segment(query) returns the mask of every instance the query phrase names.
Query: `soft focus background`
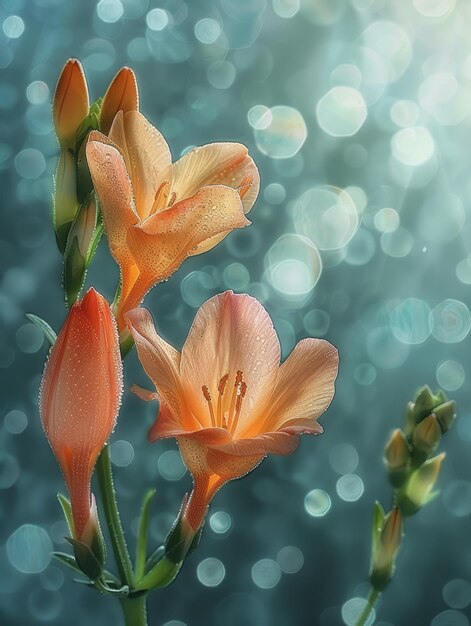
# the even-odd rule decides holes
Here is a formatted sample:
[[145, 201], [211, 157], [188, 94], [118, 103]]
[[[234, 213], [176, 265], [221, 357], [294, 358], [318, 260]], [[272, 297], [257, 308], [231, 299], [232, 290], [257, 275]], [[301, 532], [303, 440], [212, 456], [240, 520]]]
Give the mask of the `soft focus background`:
[[[442, 386], [459, 404], [460, 420], [442, 443], [448, 454], [440, 481], [441, 495], [409, 523], [396, 578], [379, 605], [380, 626], [468, 626], [471, 597], [471, 417], [466, 390], [471, 373], [469, 292], [471, 288], [470, 221], [471, 4], [466, 0], [216, 0], [0, 0], [0, 167], [1, 171], [0, 292], [0, 623], [4, 626], [119, 624], [118, 604], [72, 582], [73, 575], [50, 560], [50, 549], [68, 550], [56, 492], [64, 490], [59, 470], [41, 430], [37, 407], [38, 385], [47, 349], [39, 331], [25, 320], [24, 312], [35, 312], [58, 329], [64, 318], [61, 267], [50, 221], [50, 195], [58, 149], [51, 125], [51, 99], [60, 69], [71, 55], [83, 61], [93, 99], [100, 95], [121, 65], [132, 65], [140, 81], [141, 109], [167, 137], [175, 159], [190, 146], [224, 139], [247, 143], [262, 173], [262, 192], [250, 216], [254, 226], [232, 234], [212, 252], [187, 261], [170, 281], [154, 289], [145, 300], [166, 339], [180, 348], [198, 306], [211, 295], [228, 288], [258, 296], [272, 315], [286, 356], [298, 340], [307, 336], [326, 337], [340, 349], [341, 367], [335, 400], [323, 420], [325, 435], [303, 440], [299, 452], [288, 458], [269, 458], [253, 474], [224, 488], [215, 499], [200, 548], [188, 561], [177, 583], [149, 600], [152, 626], [349, 626], [367, 587], [371, 511], [376, 497], [389, 506], [390, 491], [382, 467], [382, 449], [390, 431], [401, 424], [405, 406], [419, 385]], [[127, 393], [111, 449], [125, 529], [132, 546], [141, 495], [151, 486], [158, 488], [150, 534], [153, 545], [162, 541], [190, 484], [173, 441], [149, 446], [145, 434], [156, 410]], [[103, 241], [88, 280], [111, 298], [118, 273]], [[133, 353], [126, 364], [126, 386], [148, 383]]]

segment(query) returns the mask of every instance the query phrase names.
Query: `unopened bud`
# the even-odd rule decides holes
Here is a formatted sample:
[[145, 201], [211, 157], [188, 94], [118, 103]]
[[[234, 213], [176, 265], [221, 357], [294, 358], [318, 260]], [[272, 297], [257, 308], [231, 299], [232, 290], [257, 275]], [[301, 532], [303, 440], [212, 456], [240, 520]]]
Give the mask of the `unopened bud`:
[[87, 576], [92, 580], [96, 580], [102, 576], [105, 559], [105, 545], [99, 523], [95, 498], [92, 494], [92, 501], [90, 511], [90, 516], [80, 538], [68, 538], [74, 549], [75, 557], [77, 564], [84, 573]]
[[401, 512], [399, 508], [394, 508], [385, 518], [383, 527], [375, 549], [372, 554], [370, 574], [370, 580], [372, 585], [375, 590], [380, 591], [384, 590], [394, 574], [396, 556], [402, 540], [403, 532], [403, 522]]
[[65, 65], [60, 75], [54, 96], [53, 103], [53, 114], [55, 129], [62, 150], [73, 149], [75, 145], [75, 138], [77, 129], [84, 118], [87, 116], [89, 108], [89, 101], [88, 90], [84, 73], [81, 65], [79, 61], [75, 59], [69, 59]]
[[124, 113], [134, 110], [138, 111], [138, 90], [136, 78], [133, 71], [127, 67], [123, 67], [116, 75], [110, 84], [103, 99], [100, 118], [100, 131], [106, 135], [109, 133], [112, 123], [116, 115], [120, 110]]
[[442, 404], [433, 411], [439, 424], [443, 434], [449, 430], [450, 430], [456, 417], [456, 403], [453, 401], [449, 401]]
[[436, 493], [432, 492], [439, 475], [442, 462], [445, 457], [443, 453], [427, 461], [411, 474], [409, 479], [404, 487], [397, 493], [397, 501], [404, 516], [410, 516], [418, 512], [421, 508], [435, 497]]
[[441, 429], [436, 417], [434, 414], [430, 414], [417, 425], [412, 435], [414, 461], [417, 465], [423, 463], [437, 448], [441, 438]]
[[435, 400], [434, 396], [429, 387], [425, 384], [417, 393], [414, 402], [414, 406], [413, 410], [416, 424], [419, 422], [431, 413], [435, 405]]
[[58, 246], [62, 254], [65, 252], [68, 234], [79, 208], [76, 185], [77, 181], [76, 162], [73, 153], [66, 151], [61, 154], [59, 159], [54, 181], [53, 210], [53, 220]]
[[385, 448], [385, 461], [390, 481], [394, 487], [399, 487], [405, 482], [410, 465], [410, 458], [411, 458], [409, 445], [404, 434], [401, 429], [396, 429], [392, 434]]

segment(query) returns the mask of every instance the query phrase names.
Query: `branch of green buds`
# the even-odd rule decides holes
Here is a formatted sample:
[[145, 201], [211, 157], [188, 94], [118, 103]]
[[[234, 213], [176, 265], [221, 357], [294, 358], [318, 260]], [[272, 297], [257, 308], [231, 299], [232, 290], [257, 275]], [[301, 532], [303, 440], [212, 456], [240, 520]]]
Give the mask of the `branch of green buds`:
[[434, 490], [445, 454], [434, 455], [444, 434], [451, 428], [456, 416], [455, 402], [449, 401], [443, 391], [433, 394], [428, 386], [424, 386], [417, 393], [414, 400], [407, 405], [404, 430], [396, 429], [391, 435], [385, 447], [384, 460], [389, 480], [393, 489], [393, 507], [387, 514], [376, 501], [373, 516], [370, 573], [371, 592], [355, 626], [365, 625], [380, 595], [388, 585], [394, 576], [397, 555], [404, 536], [404, 519], [415, 514], [438, 495], [438, 491]]

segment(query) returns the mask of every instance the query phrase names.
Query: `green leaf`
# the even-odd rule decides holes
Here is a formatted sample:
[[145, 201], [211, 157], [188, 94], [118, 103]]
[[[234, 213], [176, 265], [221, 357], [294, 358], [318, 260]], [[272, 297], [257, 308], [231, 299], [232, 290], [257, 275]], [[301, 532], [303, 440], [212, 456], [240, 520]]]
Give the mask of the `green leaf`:
[[81, 570], [78, 566], [74, 557], [68, 554], [60, 552], [52, 552], [52, 557], [67, 567], [78, 573], [82, 574]]
[[138, 580], [144, 575], [145, 569], [147, 546], [147, 538], [150, 510], [150, 506], [157, 490], [153, 489], [149, 489], [145, 494], [142, 505], [137, 538], [136, 554], [135, 573]]
[[58, 493], [57, 496], [67, 523], [69, 531], [71, 536], [74, 536], [74, 526], [71, 507], [69, 500], [62, 494]]
[[57, 338], [57, 336], [55, 332], [47, 322], [34, 314], [30, 313], [26, 313], [25, 316], [28, 320], [38, 327], [43, 332], [44, 336], [51, 346], [53, 346]]

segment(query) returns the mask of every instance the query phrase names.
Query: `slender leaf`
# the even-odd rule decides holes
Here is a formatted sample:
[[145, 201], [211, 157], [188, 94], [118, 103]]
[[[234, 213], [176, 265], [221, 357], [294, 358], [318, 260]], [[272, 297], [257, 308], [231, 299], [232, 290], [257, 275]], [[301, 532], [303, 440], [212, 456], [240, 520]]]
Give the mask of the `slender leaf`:
[[74, 557], [68, 554], [60, 552], [52, 552], [52, 557], [67, 567], [78, 573], [82, 574], [82, 572], [78, 566]]
[[28, 320], [37, 326], [43, 332], [44, 336], [51, 346], [53, 346], [57, 338], [57, 336], [55, 332], [47, 322], [38, 316], [34, 314], [30, 313], [26, 313], [25, 316]]
[[137, 539], [136, 554], [135, 573], [138, 580], [144, 575], [145, 569], [147, 546], [147, 539], [150, 511], [150, 506], [154, 497], [156, 492], [155, 489], [150, 489], [145, 494], [142, 505]]
[[71, 507], [69, 500], [62, 494], [58, 493], [57, 497], [61, 506], [71, 536], [74, 536], [74, 526]]

